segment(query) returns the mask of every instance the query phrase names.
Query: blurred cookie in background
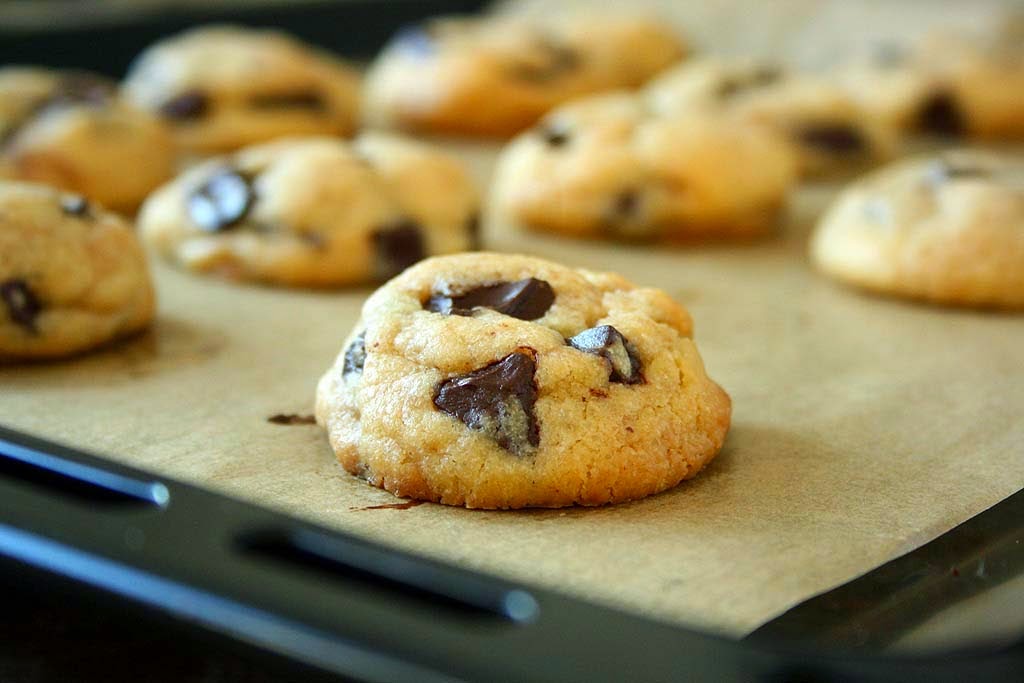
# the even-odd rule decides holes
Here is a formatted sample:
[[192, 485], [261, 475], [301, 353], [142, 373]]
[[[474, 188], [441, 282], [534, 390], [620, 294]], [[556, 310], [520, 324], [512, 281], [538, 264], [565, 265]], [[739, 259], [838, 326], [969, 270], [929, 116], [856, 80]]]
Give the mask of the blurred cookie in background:
[[553, 111], [534, 128], [512, 141], [500, 157], [491, 198], [497, 221], [571, 236], [663, 241], [748, 237], [766, 234], [776, 226], [796, 177], [797, 162], [790, 145], [773, 130], [742, 121], [725, 119], [700, 112], [668, 117], [651, 111], [641, 99], [625, 92], [583, 99]]
[[652, 76], [687, 55], [687, 46], [675, 32], [652, 20], [626, 16], [571, 16], [549, 18], [543, 22], [506, 18], [443, 18], [399, 32], [371, 67], [367, 76], [364, 100], [364, 116], [369, 125], [459, 135], [506, 137], [525, 129], [552, 108], [568, 100], [601, 91], [640, 86]]
[[0, 360], [51, 358], [79, 353], [146, 327], [153, 317], [155, 302], [145, 256], [129, 223], [118, 215], [80, 197], [38, 184], [0, 181]]
[[173, 142], [169, 133], [157, 118], [128, 104], [117, 95], [116, 83], [96, 74], [79, 71], [62, 71], [31, 67], [0, 67], [0, 177], [44, 183], [81, 195], [117, 210], [133, 211], [149, 192], [172, 175], [174, 160]]
[[849, 61], [835, 72], [837, 79], [869, 114], [905, 131], [956, 139], [963, 137], [1017, 139], [1024, 138], [1024, 42], [1008, 28], [1000, 34], [972, 35], [949, 31], [934, 31], [921, 40], [904, 45], [887, 44]]
[[266, 143], [202, 162], [150, 196], [139, 215], [139, 228], [144, 239], [161, 254], [185, 268], [239, 280], [252, 280], [284, 285], [318, 287], [386, 280], [425, 256], [474, 249], [478, 224], [479, 194], [461, 163], [428, 145], [379, 134], [363, 136], [350, 143], [330, 138], [295, 138]]
[[1024, 307], [1024, 163], [1018, 158], [971, 150], [956, 150], [932, 157], [900, 162], [875, 172], [847, 188], [821, 220], [811, 241], [811, 258], [822, 272], [849, 284], [879, 292], [948, 304], [1018, 308]]
[[357, 123], [359, 79], [355, 71], [332, 57], [279, 32], [230, 26], [211, 26], [194, 29], [156, 43], [141, 54], [132, 65], [124, 82], [124, 90], [130, 101], [162, 117], [172, 128], [179, 146], [192, 153], [212, 153], [230, 151], [247, 145], [289, 135], [352, 135]]
[[875, 164], [890, 158], [895, 150], [896, 134], [886, 125], [867, 116], [854, 100], [838, 87], [824, 80], [787, 70], [771, 62], [741, 58], [730, 60], [708, 58], [685, 63], [659, 76], [645, 88], [645, 97], [652, 108], [666, 115], [698, 113], [768, 126], [789, 139], [798, 153], [802, 175], [809, 176], [843, 174]]

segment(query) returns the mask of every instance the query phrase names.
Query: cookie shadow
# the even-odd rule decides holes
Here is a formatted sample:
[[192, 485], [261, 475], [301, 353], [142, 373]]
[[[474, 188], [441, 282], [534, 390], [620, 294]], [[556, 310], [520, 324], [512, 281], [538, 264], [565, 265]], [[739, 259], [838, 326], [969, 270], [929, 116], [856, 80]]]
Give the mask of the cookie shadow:
[[[766, 511], [776, 509], [791, 497], [816, 496], [814, 470], [797, 485], [793, 483], [794, 473], [804, 471], [808, 460], [827, 464], [831, 451], [813, 437], [772, 425], [751, 423], [736, 423], [732, 427], [720, 453], [694, 477], [683, 481], [668, 490], [637, 500], [596, 507], [576, 506], [558, 509], [530, 509], [517, 512], [542, 520], [560, 518], [571, 519], [614, 517], [619, 521], [647, 523], [667, 518], [691, 519], [702, 514], [719, 515], [725, 507], [740, 514], [745, 509], [755, 520]], [[800, 492], [794, 495], [793, 486], [799, 486]]]
[[12, 388], [49, 388], [65, 386], [71, 381], [101, 386], [112, 386], [130, 382], [211, 360], [224, 351], [228, 343], [227, 336], [216, 330], [174, 317], [160, 316], [143, 332], [68, 358], [25, 362], [0, 365], [0, 384]]

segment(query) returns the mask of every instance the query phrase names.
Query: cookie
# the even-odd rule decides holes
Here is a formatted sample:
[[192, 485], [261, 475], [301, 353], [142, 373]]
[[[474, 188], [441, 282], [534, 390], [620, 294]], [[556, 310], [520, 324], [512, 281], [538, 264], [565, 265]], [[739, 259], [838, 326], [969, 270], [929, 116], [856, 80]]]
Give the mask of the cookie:
[[570, 99], [600, 91], [636, 87], [686, 54], [686, 47], [678, 37], [658, 23], [644, 19], [577, 16], [551, 20], [543, 27], [523, 19], [501, 18], [470, 19], [448, 18], [398, 32], [368, 72], [364, 96], [364, 114], [371, 125], [440, 133], [508, 137], [530, 126], [548, 110]]
[[230, 278], [296, 286], [327, 286], [384, 280], [426, 256], [474, 248], [478, 215], [478, 195], [467, 173], [457, 161], [427, 145], [379, 133], [363, 136], [352, 143], [330, 138], [294, 138], [250, 147], [228, 156], [211, 159], [192, 168], [151, 196], [140, 212], [138, 224], [144, 240], [170, 260], [192, 271], [215, 273]]
[[660, 290], [638, 288], [618, 275], [573, 269], [529, 256], [476, 253], [433, 258], [415, 266], [376, 291], [365, 303], [361, 317], [334, 365], [319, 381], [315, 413], [344, 469], [399, 496], [476, 508], [552, 507], [607, 504], [640, 498], [669, 488], [697, 474], [720, 450], [730, 423], [730, 397], [708, 377], [692, 339], [690, 315]]
[[901, 162], [877, 172], [847, 188], [819, 223], [811, 243], [811, 258], [821, 271], [840, 280], [870, 290], [946, 304], [1024, 308], [1024, 161], [979, 151], [950, 151], [937, 157]]
[[172, 175], [174, 162], [173, 140], [164, 125], [155, 117], [131, 106], [118, 96], [115, 84], [100, 76], [86, 72], [60, 71], [26, 67], [0, 67], [0, 177], [44, 183], [88, 197], [111, 208], [126, 211], [134, 210], [150, 191]]
[[143, 52], [131, 67], [124, 83], [125, 94], [136, 104], [161, 116], [172, 128], [180, 147], [198, 153], [222, 152], [288, 135], [349, 135], [354, 131], [357, 118], [359, 79], [352, 69], [280, 32], [227, 26], [197, 28], [162, 41]]
[[947, 99], [951, 114], [959, 123], [959, 128], [950, 131], [980, 138], [1024, 139], [1024, 42], [1010, 35], [970, 36], [936, 33], [927, 37], [920, 49], [918, 60], [934, 71], [941, 85], [940, 94]]
[[143, 252], [130, 226], [123, 218], [77, 195], [66, 194], [47, 186], [0, 180], [0, 359], [41, 359], [75, 354], [145, 328], [154, 314], [154, 294]]
[[1024, 138], [1024, 43], [1009, 38], [987, 37], [968, 37], [942, 33], [929, 35], [921, 44], [878, 49], [837, 69], [836, 78], [869, 115], [903, 130], [947, 137]]
[[625, 92], [583, 99], [553, 111], [536, 127], [511, 142], [499, 160], [492, 196], [496, 222], [578, 237], [602, 237], [630, 240], [679, 240], [754, 236], [766, 233], [776, 225], [796, 176], [796, 159], [790, 145], [775, 132], [753, 124], [729, 121], [702, 114], [663, 117], [649, 110], [640, 99]]
[[966, 131], [961, 109], [950, 91], [934, 68], [916, 58], [911, 47], [892, 44], [880, 44], [842, 64], [832, 72], [835, 82], [847, 92], [870, 118], [883, 122], [894, 130], [905, 132], [919, 132], [944, 136], [960, 136]]
[[798, 152], [802, 174], [814, 176], [848, 172], [885, 160], [893, 154], [896, 139], [894, 131], [881, 123], [869, 119], [853, 99], [837, 86], [811, 76], [795, 74], [774, 64], [748, 60], [701, 59], [672, 69], [652, 81], [644, 91], [650, 107], [666, 115], [700, 112], [709, 115], [765, 125], [787, 137]]

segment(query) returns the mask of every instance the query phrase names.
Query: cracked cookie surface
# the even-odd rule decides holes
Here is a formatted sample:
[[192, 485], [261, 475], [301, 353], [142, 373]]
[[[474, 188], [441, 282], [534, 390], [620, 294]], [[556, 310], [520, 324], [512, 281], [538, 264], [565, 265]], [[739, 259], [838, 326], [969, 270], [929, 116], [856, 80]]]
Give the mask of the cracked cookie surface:
[[356, 128], [359, 80], [355, 70], [281, 32], [229, 26], [208, 26], [187, 31], [152, 45], [135, 60], [124, 82], [125, 95], [137, 105], [160, 116], [172, 129], [180, 148], [199, 153], [223, 152], [288, 135], [350, 135]]
[[23, 183], [0, 182], [0, 359], [27, 359], [56, 357], [77, 353], [144, 328], [154, 316], [154, 294], [143, 252], [131, 228], [122, 218], [76, 195], [65, 194], [46, 186]]
[[446, 133], [491, 136], [509, 136], [528, 127], [552, 107], [579, 96], [612, 89], [636, 87], [686, 54], [686, 47], [678, 37], [654, 21], [634, 17], [568, 16], [552, 18], [542, 26], [518, 18], [444, 18], [398, 33], [368, 72], [364, 99], [365, 117], [373, 125]]
[[429, 146], [392, 135], [367, 134], [350, 143], [328, 138], [286, 139], [247, 148], [232, 155], [204, 161], [155, 193], [140, 211], [139, 226], [143, 238], [165, 256], [187, 269], [233, 278], [297, 286], [331, 286], [387, 279], [425, 256], [473, 249], [478, 215], [478, 193], [460, 162]]
[[110, 208], [125, 211], [134, 211], [149, 192], [172, 175], [174, 162], [173, 140], [166, 127], [154, 116], [130, 105], [117, 94], [116, 84], [99, 75], [80, 71], [59, 71], [33, 67], [0, 67], [0, 177], [47, 184], [85, 196]]
[[[576, 504], [597, 505], [635, 499], [665, 490], [698, 473], [720, 450], [731, 419], [730, 397], [708, 377], [692, 339], [690, 315], [661, 290], [638, 288], [618, 275], [574, 269], [533, 257], [479, 253], [432, 258], [414, 266], [376, 291], [365, 303], [362, 317], [330, 370], [319, 380], [316, 413], [341, 464], [350, 472], [399, 496], [477, 508], [559, 507]], [[435, 306], [438, 299], [461, 302], [461, 306]]]
[[1018, 308], [1024, 307], [1024, 164], [1017, 158], [979, 151], [955, 150], [933, 157], [902, 162], [880, 170], [851, 185], [838, 198], [819, 223], [811, 241], [811, 257], [820, 270], [840, 280], [871, 290], [941, 303]]

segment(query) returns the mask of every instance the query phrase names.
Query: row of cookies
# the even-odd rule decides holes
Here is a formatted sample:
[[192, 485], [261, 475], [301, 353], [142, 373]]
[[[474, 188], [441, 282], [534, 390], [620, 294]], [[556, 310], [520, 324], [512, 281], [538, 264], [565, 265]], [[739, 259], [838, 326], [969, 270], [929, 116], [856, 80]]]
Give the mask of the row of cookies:
[[[336, 362], [319, 381], [315, 413], [345, 469], [398, 495], [468, 507], [501, 508], [603, 504], [635, 499], [667, 489], [697, 474], [720, 451], [730, 424], [730, 397], [707, 374], [693, 340], [690, 314], [662, 291], [638, 287], [618, 275], [575, 269], [532, 257], [480, 252], [430, 258], [404, 271], [369, 297]], [[153, 317], [154, 297], [143, 253], [125, 218], [43, 185], [0, 182], [0, 302], [0, 357], [40, 358], [74, 353], [144, 328]]]
[[638, 18], [565, 16], [543, 25], [510, 18], [440, 19], [398, 33], [370, 68], [363, 88], [354, 68], [278, 32], [208, 26], [160, 41], [135, 60], [121, 88], [95, 75], [26, 68], [0, 68], [0, 176], [47, 182], [120, 210], [134, 210], [148, 193], [172, 174], [178, 156], [221, 153], [286, 135], [351, 135], [360, 123], [415, 131], [506, 136], [521, 131], [558, 104], [595, 92], [640, 86], [655, 76], [644, 99], [650, 108], [667, 115], [705, 115], [766, 124], [794, 143], [801, 173], [813, 175], [872, 164], [892, 156], [900, 130], [918, 128], [941, 132], [1018, 137], [1024, 132], [1024, 65], [1019, 44], [997, 37], [974, 41], [947, 37], [846, 67], [828, 77], [788, 71], [768, 62], [703, 60], [678, 63], [689, 53], [685, 41], [655, 22]]
[[143, 327], [153, 315], [153, 291], [139, 237], [156, 251], [188, 269], [235, 279], [311, 287], [386, 280], [431, 254], [465, 251], [476, 248], [480, 197], [462, 164], [431, 146], [385, 134], [363, 134], [351, 142], [329, 137], [290, 138], [252, 146], [228, 156], [214, 157], [193, 167], [149, 196], [138, 216], [138, 236], [129, 221], [99, 204], [47, 185], [0, 180], [0, 292], [5, 310], [0, 317], [0, 357], [50, 357], [76, 352]]
[[[155, 43], [135, 60], [121, 86], [97, 74], [26, 67], [0, 68], [0, 177], [46, 182], [123, 211], [133, 211], [150, 191], [170, 177], [180, 159], [226, 152], [284, 136], [314, 135], [351, 136], [360, 124], [361, 80], [357, 70], [328, 54], [277, 31], [217, 26], [197, 28]], [[611, 88], [636, 86], [685, 53], [685, 45], [652, 21], [577, 19], [543, 31], [514, 22], [461, 19], [431, 23], [430, 27], [399, 33], [371, 73], [366, 112], [388, 110], [392, 105], [375, 106], [373, 93], [397, 87], [410, 95], [409, 82], [445, 90], [420, 95], [441, 108], [427, 117], [441, 123], [453, 111], [469, 111], [462, 132], [486, 132], [487, 124], [469, 120], [473, 115], [510, 133], [525, 127], [551, 107], [574, 96]], [[395, 83], [388, 65], [398, 55], [421, 52], [427, 32], [445, 34], [431, 60], [441, 79], [433, 79], [409, 72]], [[477, 63], [476, 50], [483, 45], [496, 53], [489, 67]], [[380, 125], [387, 116], [364, 116]], [[506, 94], [506, 81], [521, 88]], [[512, 98], [492, 97], [495, 88]], [[497, 80], [486, 81], [492, 67]], [[586, 37], [601, 36], [596, 44]], [[557, 78], [564, 70], [571, 78]]]

